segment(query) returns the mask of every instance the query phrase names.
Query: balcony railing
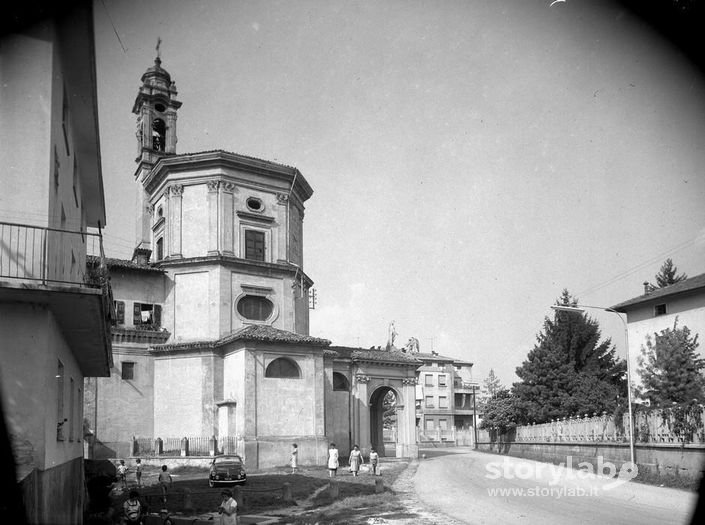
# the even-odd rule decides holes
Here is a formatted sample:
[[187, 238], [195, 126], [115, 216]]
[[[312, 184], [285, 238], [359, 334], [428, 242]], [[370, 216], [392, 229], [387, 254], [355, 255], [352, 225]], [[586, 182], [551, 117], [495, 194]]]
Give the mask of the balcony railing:
[[[104, 253], [101, 233], [68, 230], [14, 223], [0, 222], [0, 278], [21, 281], [28, 281], [46, 285], [50, 284], [97, 288], [102, 290], [106, 309], [111, 319], [115, 318], [110, 283]], [[86, 265], [86, 255], [89, 250], [97, 254], [97, 264]]]

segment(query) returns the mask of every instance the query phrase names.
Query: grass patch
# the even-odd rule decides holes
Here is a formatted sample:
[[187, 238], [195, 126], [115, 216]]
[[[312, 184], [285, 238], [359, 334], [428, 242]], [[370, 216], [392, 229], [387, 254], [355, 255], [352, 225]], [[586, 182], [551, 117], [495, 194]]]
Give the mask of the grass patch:
[[366, 524], [370, 518], [377, 518], [416, 519], [418, 515], [407, 512], [404, 506], [400, 504], [397, 498], [391, 491], [365, 496], [357, 496], [340, 499], [323, 508], [319, 508], [296, 515], [280, 518], [280, 522], [295, 525], [308, 525], [316, 523], [322, 525], [341, 523], [352, 524]]

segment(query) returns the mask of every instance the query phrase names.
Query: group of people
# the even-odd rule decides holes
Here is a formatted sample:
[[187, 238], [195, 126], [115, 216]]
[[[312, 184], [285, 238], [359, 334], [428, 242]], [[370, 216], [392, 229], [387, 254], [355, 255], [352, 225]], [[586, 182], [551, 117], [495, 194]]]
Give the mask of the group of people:
[[[364, 456], [356, 443], [350, 453], [349, 460], [349, 469], [353, 476], [358, 476], [361, 466], [365, 461]], [[328, 452], [328, 464], [329, 477], [336, 477], [339, 466], [339, 452], [335, 444], [331, 442]], [[379, 456], [375, 449], [371, 447], [369, 457], [369, 462], [372, 474], [377, 475], [378, 471]]]

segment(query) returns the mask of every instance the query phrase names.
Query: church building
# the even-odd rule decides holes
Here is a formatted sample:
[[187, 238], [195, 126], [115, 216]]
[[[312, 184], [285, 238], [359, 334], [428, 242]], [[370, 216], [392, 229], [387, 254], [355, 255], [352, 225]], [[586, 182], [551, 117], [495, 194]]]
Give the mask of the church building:
[[391, 391], [396, 399], [396, 443], [387, 446], [386, 452], [401, 457], [417, 456], [415, 409], [416, 370], [421, 364], [412, 354], [394, 349], [366, 349], [332, 346], [329, 340], [309, 336], [309, 290], [314, 283], [304, 270], [303, 222], [306, 202], [314, 192], [299, 169], [223, 150], [177, 153], [177, 114], [181, 105], [174, 82], [157, 57], [153, 66], [145, 71], [132, 110], [136, 118], [136, 241], [132, 260], [108, 259], [117, 319], [112, 329], [113, 366], [109, 378], [88, 378], [85, 390], [85, 423], [93, 437], [89, 454], [95, 457], [127, 457], [141, 452], [134, 447], [141, 440], [212, 439], [243, 455], [249, 468], [262, 468], [286, 464], [292, 443], [298, 443], [300, 463], [325, 465], [329, 443], [336, 442], [343, 458], [355, 443], [367, 454], [371, 445], [383, 454], [383, 399]]

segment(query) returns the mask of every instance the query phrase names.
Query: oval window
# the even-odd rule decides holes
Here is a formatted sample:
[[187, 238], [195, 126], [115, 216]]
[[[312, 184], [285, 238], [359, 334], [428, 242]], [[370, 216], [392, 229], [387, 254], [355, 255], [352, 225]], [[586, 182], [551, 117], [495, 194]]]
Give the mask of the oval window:
[[249, 320], [263, 321], [267, 319], [271, 316], [274, 307], [273, 303], [264, 297], [251, 295], [247, 295], [238, 301], [237, 306], [238, 313], [243, 317]]
[[249, 209], [253, 211], [262, 211], [263, 205], [261, 200], [253, 197], [251, 197], [247, 199], [246, 204]]

